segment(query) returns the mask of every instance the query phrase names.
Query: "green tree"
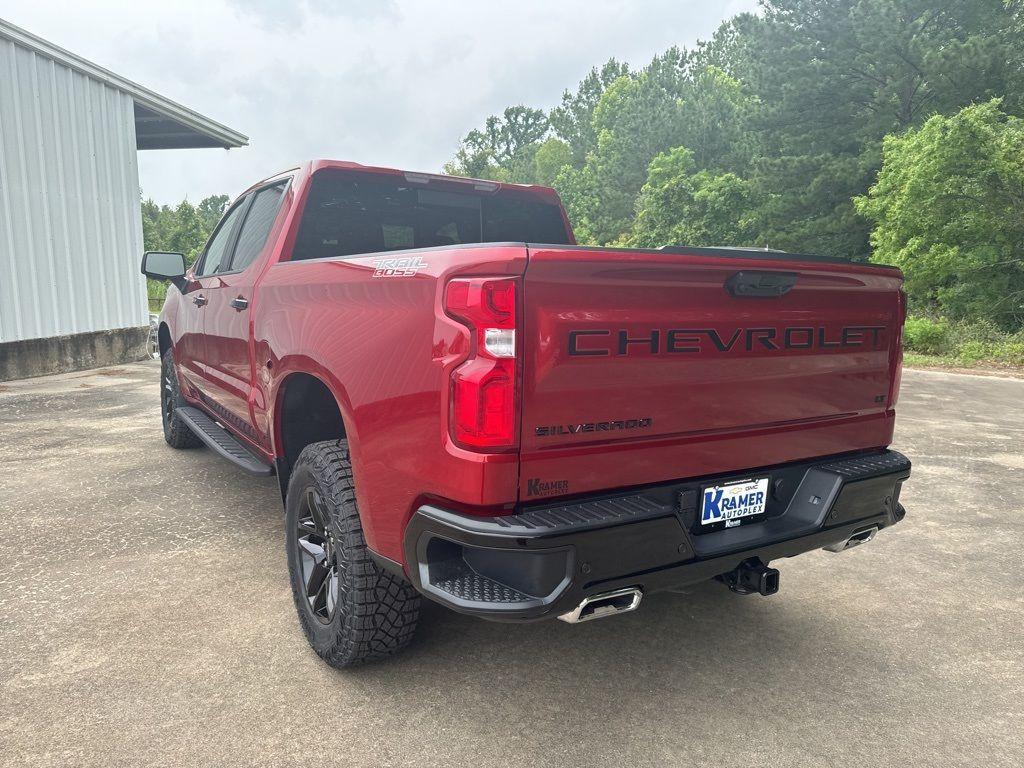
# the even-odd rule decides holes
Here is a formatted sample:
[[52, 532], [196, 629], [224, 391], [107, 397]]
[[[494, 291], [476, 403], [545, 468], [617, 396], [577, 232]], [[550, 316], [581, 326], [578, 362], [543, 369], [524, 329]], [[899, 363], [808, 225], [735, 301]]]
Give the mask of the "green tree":
[[560, 106], [553, 108], [549, 117], [551, 127], [556, 136], [565, 142], [571, 150], [572, 164], [582, 168], [588, 154], [597, 146], [597, 138], [593, 122], [594, 111], [602, 96], [611, 84], [620, 78], [629, 74], [629, 67], [612, 58], [599, 68], [593, 68], [579, 84], [575, 93], [567, 90], [563, 93]]
[[951, 117], [933, 116], [920, 127], [885, 139], [883, 169], [867, 195], [855, 199], [858, 210], [875, 225], [871, 235], [873, 260], [897, 265], [905, 272], [907, 289], [916, 309], [948, 315], [955, 319], [988, 319], [1007, 329], [1019, 328], [1024, 321], [1024, 120], [1003, 113], [997, 100], [965, 108]]
[[[669, 49], [638, 72], [614, 60], [592, 70], [574, 91], [567, 91], [547, 119], [524, 122], [537, 128], [518, 141], [506, 142], [505, 117], [492, 118], [483, 130], [469, 134], [452, 166], [464, 173], [502, 180], [552, 184], [558, 189], [581, 242], [599, 244], [740, 243], [860, 259], [869, 257], [872, 244], [882, 253], [891, 212], [882, 219], [866, 195], [883, 167], [883, 138], [918, 130], [934, 115], [953, 116], [966, 107], [1000, 97], [1004, 115], [1024, 117], [1024, 0], [762, 0], [761, 14], [742, 14], [725, 21], [712, 37], [689, 50]], [[950, 261], [951, 265], [981, 259], [973, 268], [949, 267], [907, 280], [915, 304], [965, 317], [980, 316], [985, 306], [995, 306], [1003, 324], [1022, 321], [1012, 299], [992, 299], [1001, 290], [1015, 297], [1012, 274], [990, 276], [980, 265], [990, 263], [979, 249]], [[947, 242], [949, 232], [919, 230], [916, 242]], [[909, 209], [924, 187], [910, 186], [901, 205]]]
[[753, 28], [756, 66], [750, 66], [750, 85], [759, 98], [759, 109], [752, 128], [761, 134], [764, 158], [755, 171], [759, 198], [768, 204], [761, 213], [763, 238], [785, 248], [857, 257], [868, 254], [867, 226], [854, 215], [851, 199], [866, 190], [880, 163], [882, 137], [918, 124], [935, 112], [951, 112], [977, 99], [1005, 93], [1019, 93], [1021, 42], [1011, 31], [1012, 10], [998, 0], [764, 0], [764, 23]]
[[666, 245], [714, 246], [721, 245], [751, 245], [753, 233], [752, 221], [743, 213], [752, 207], [752, 192], [749, 183], [732, 173], [717, 174], [708, 170], [698, 170], [692, 151], [678, 147], [656, 157], [650, 165], [648, 179], [641, 192], [633, 232], [627, 244], [639, 247], [660, 247]]
[[597, 141], [581, 168], [566, 168], [555, 180], [581, 241], [602, 244], [623, 242], [631, 229], [639, 193], [648, 176], [648, 167], [654, 157], [677, 146], [687, 146], [698, 169], [746, 173], [752, 162], [755, 144], [747, 128], [750, 113], [756, 102], [740, 82], [721, 69], [677, 49], [671, 49], [639, 73], [623, 76], [606, 87], [593, 112], [591, 122]]
[[150, 199], [142, 200], [141, 207], [143, 230], [144, 250], [166, 250], [168, 218], [163, 209]]
[[169, 250], [180, 252], [185, 254], [187, 262], [191, 264], [195, 262], [205, 243], [208, 233], [204, 230], [203, 219], [196, 207], [185, 200], [178, 205], [174, 210], [173, 226], [169, 234], [168, 242]]
[[196, 259], [221, 218], [230, 199], [227, 195], [215, 195], [203, 199], [197, 206], [193, 206], [187, 200], [174, 207], [160, 206], [150, 199], [141, 201], [144, 245], [144, 250], [166, 250], [183, 252], [191, 264]]
[[[529, 166], [537, 144], [548, 132], [548, 122], [544, 111], [520, 105], [506, 108], [501, 116], [492, 115], [486, 119], [484, 128], [471, 130], [463, 139], [453, 162], [446, 165], [445, 172], [455, 175], [462, 175], [478, 178], [490, 178], [503, 181], [511, 180], [509, 169], [518, 164], [523, 167]], [[528, 152], [532, 156], [523, 156]]]
[[230, 201], [229, 195], [215, 195], [202, 199], [196, 208], [202, 221], [202, 227], [207, 237], [211, 234], [223, 215]]
[[524, 181], [545, 186], [553, 186], [562, 168], [571, 165], [572, 159], [572, 150], [566, 142], [554, 137], [549, 137], [537, 147], [533, 157], [533, 167], [531, 177]]
[[641, 73], [619, 77], [606, 88], [593, 111], [592, 123], [597, 142], [582, 168], [564, 168], [555, 185], [563, 195], [578, 235], [582, 242], [592, 242], [602, 245], [621, 241], [631, 229], [637, 195], [646, 180], [648, 165], [656, 155], [681, 143], [683, 125], [679, 117], [683, 79], [681, 50], [673, 48], [655, 59]]
[[746, 173], [750, 171], [756, 149], [756, 140], [749, 130], [750, 118], [758, 102], [744, 87], [741, 82], [716, 66], [708, 65], [689, 71], [683, 85], [679, 110], [679, 138], [682, 144], [691, 149], [697, 167], [702, 169], [725, 170]]
[[757, 66], [760, 56], [764, 54], [761, 41], [764, 22], [762, 18], [751, 13], [743, 13], [726, 20], [718, 27], [709, 40], [699, 40], [692, 50], [686, 51], [684, 57], [684, 67], [687, 71], [696, 72], [711, 67], [717, 68], [738, 81], [750, 82], [752, 69]]
[[[228, 195], [216, 195], [205, 198], [196, 206], [192, 206], [187, 200], [174, 207], [160, 206], [150, 199], [141, 201], [144, 250], [176, 251], [184, 254], [189, 264], [194, 263], [219, 221], [229, 201]], [[152, 309], [162, 302], [166, 291], [166, 283], [149, 281], [148, 290]]]

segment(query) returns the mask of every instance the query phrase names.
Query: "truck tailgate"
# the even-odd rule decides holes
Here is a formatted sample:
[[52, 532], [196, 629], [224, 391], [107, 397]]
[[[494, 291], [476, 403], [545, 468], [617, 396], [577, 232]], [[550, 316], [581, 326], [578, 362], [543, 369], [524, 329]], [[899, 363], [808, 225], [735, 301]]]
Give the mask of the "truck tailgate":
[[900, 272], [885, 267], [781, 257], [760, 259], [705, 254], [532, 246], [524, 282], [521, 497], [570, 494], [724, 472], [885, 445], [891, 439], [893, 383], [898, 364], [903, 311]]

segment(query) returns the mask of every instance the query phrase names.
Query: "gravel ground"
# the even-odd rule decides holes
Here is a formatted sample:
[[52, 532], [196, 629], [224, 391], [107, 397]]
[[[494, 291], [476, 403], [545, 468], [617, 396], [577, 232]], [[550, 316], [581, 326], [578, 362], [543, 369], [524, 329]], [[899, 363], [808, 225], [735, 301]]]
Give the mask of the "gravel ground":
[[0, 766], [243, 765], [346, 764], [360, 766], [802, 766], [1024, 765], [1024, 602], [1020, 576], [1024, 525], [1024, 381], [920, 371], [905, 372], [896, 446], [915, 461], [914, 475], [903, 491], [908, 518], [867, 546], [840, 555], [818, 552], [780, 563], [782, 592], [771, 598], [733, 596], [716, 583], [648, 598], [636, 613], [573, 627], [556, 621], [515, 627], [478, 621], [427, 604], [414, 646], [390, 662], [342, 673], [325, 666], [308, 648], [297, 626], [287, 582], [280, 499], [274, 480], [252, 479], [205, 450], [172, 451], [161, 440], [155, 363], [3, 384], [0, 392]]

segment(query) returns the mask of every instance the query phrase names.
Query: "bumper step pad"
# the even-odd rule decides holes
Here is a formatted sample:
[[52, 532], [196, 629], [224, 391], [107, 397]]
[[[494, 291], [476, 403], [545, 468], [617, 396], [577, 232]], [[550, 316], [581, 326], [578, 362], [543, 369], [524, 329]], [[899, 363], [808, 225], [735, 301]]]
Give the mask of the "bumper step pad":
[[440, 590], [462, 600], [480, 603], [521, 603], [530, 601], [529, 596], [495, 580], [468, 570], [453, 578], [449, 578], [434, 584]]
[[864, 457], [856, 457], [818, 465], [818, 469], [840, 475], [848, 482], [868, 479], [882, 475], [905, 472], [909, 472], [911, 468], [911, 462], [907, 457], [896, 451], [886, 451], [885, 453]]
[[638, 521], [673, 513], [673, 505], [660, 502], [640, 494], [533, 509], [516, 514], [482, 519], [486, 525], [494, 527], [495, 532], [517, 532], [542, 533], [549, 535], [570, 531], [574, 532], [595, 528]]

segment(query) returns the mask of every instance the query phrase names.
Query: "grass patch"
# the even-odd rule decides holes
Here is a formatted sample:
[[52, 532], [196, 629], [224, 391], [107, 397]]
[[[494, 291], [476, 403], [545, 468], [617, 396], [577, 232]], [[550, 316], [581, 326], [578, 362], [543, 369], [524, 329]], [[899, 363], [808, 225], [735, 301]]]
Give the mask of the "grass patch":
[[1003, 372], [1013, 375], [1024, 375], [1024, 366], [1001, 362], [997, 360], [988, 360], [972, 361], [952, 356], [932, 355], [910, 352], [904, 352], [904, 366], [911, 368], [922, 368], [970, 370], [976, 370], [980, 372]]
[[166, 296], [167, 287], [167, 283], [161, 281], [147, 280], [147, 294], [150, 313], [160, 313]]
[[920, 317], [908, 317], [904, 332], [905, 364], [914, 366], [931, 367], [990, 368], [1012, 370], [1024, 369], [1024, 331], [1007, 332], [988, 322], [966, 323]]

